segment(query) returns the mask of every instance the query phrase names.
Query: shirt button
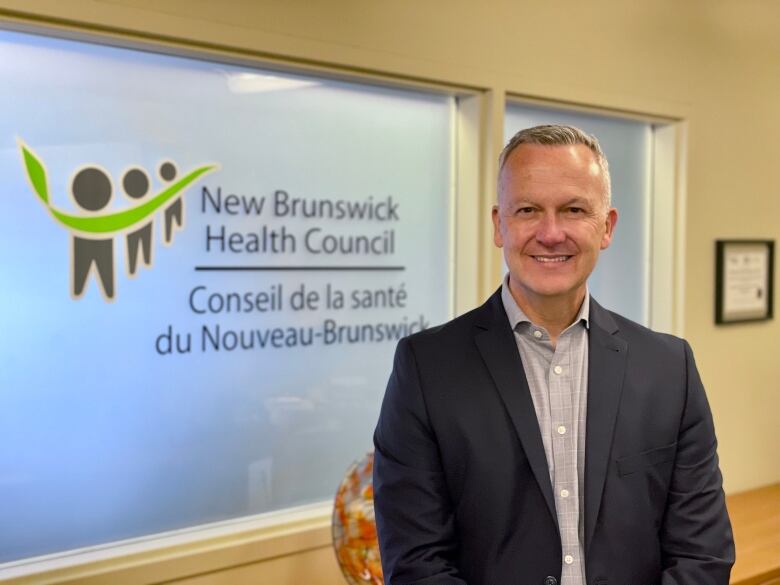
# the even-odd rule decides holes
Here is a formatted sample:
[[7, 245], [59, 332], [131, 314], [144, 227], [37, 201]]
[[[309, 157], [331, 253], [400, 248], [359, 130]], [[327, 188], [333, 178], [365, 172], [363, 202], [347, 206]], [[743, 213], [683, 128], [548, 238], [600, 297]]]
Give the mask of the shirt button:
[[566, 432], [566, 427], [563, 425], [561, 425], [557, 427], [557, 431], [559, 435], [564, 435]]
[[564, 558], [564, 562], [569, 565], [573, 563], [574, 560], [572, 556], [570, 555], [566, 555]]
[[542, 337], [542, 332], [538, 330], [535, 330], [533, 333], [534, 337], [538, 339]]
[[566, 489], [562, 489], [560, 493], [561, 497], [564, 498], [568, 498], [569, 494], [569, 491]]
[[560, 375], [563, 371], [563, 368], [560, 366], [555, 366], [554, 369], [555, 374], [556, 374]]

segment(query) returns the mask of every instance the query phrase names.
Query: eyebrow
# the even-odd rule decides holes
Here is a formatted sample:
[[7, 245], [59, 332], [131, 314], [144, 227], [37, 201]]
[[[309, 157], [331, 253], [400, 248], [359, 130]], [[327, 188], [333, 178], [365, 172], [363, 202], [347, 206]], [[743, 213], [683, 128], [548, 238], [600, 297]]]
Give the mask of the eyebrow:
[[[574, 205], [582, 207], [588, 207], [592, 206], [592, 202], [588, 199], [579, 196], [575, 196], [563, 202], [560, 206], [563, 207]], [[520, 197], [506, 203], [511, 206], [538, 206], [539, 202], [531, 197]]]
[[566, 206], [570, 206], [573, 204], [584, 207], [590, 206], [591, 202], [587, 199], [577, 196], [567, 201], [562, 205]]

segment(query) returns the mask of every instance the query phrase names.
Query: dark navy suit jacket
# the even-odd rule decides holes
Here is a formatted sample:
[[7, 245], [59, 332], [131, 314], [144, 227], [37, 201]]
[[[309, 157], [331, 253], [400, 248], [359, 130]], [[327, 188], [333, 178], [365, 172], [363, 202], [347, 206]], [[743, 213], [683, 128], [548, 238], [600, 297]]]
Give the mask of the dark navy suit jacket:
[[[375, 434], [374, 492], [376, 518], [386, 584], [553, 585], [560, 582], [562, 553], [546, 457], [528, 385], [499, 291], [485, 305], [444, 325], [400, 340]], [[724, 499], [712, 417], [689, 345], [679, 338], [654, 332], [606, 310], [591, 299], [584, 492], [584, 540], [586, 575], [588, 585], [727, 585], [735, 552]]]

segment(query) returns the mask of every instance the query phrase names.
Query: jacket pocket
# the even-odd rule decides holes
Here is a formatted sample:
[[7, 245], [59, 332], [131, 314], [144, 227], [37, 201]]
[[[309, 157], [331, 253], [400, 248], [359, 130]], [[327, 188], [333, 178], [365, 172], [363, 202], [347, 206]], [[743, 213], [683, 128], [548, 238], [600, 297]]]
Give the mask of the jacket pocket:
[[664, 446], [645, 451], [637, 454], [624, 457], [616, 460], [618, 473], [620, 477], [637, 472], [647, 467], [656, 465], [673, 460], [675, 458], [677, 442]]

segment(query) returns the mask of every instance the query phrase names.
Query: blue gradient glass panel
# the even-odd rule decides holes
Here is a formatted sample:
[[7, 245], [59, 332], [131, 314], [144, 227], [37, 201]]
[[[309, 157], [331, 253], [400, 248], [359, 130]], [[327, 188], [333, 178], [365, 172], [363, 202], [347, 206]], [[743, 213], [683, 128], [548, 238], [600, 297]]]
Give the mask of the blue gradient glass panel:
[[566, 124], [575, 126], [597, 137], [608, 159], [612, 184], [612, 205], [618, 209], [619, 218], [611, 246], [601, 253], [597, 266], [589, 280], [589, 289], [594, 298], [604, 306], [647, 326], [647, 308], [649, 289], [647, 274], [649, 255], [646, 242], [649, 220], [648, 216], [649, 186], [652, 127], [646, 123], [591, 114], [510, 103], [505, 112], [505, 143], [521, 129], [543, 124]]
[[[450, 306], [449, 241], [453, 99], [446, 96], [373, 87], [22, 34], [0, 31], [0, 202], [0, 563], [331, 499], [347, 466], [371, 448], [371, 437], [399, 334], [448, 319]], [[140, 222], [98, 234], [57, 222], [49, 207], [78, 219], [122, 213], [165, 191], [193, 169], [218, 164]], [[112, 183], [107, 205], [96, 211], [84, 211], [84, 195], [98, 188], [71, 182], [85, 166], [99, 169]], [[49, 200], [44, 203], [29, 183], [18, 141], [23, 141], [45, 167]], [[150, 223], [151, 259], [129, 276], [128, 238]], [[110, 249], [116, 290], [110, 301], [100, 293], [97, 249]], [[83, 297], [72, 299], [71, 264], [89, 268]], [[184, 225], [164, 244], [165, 217], [174, 220], [178, 201]], [[273, 270], [208, 270], [251, 266]]]

